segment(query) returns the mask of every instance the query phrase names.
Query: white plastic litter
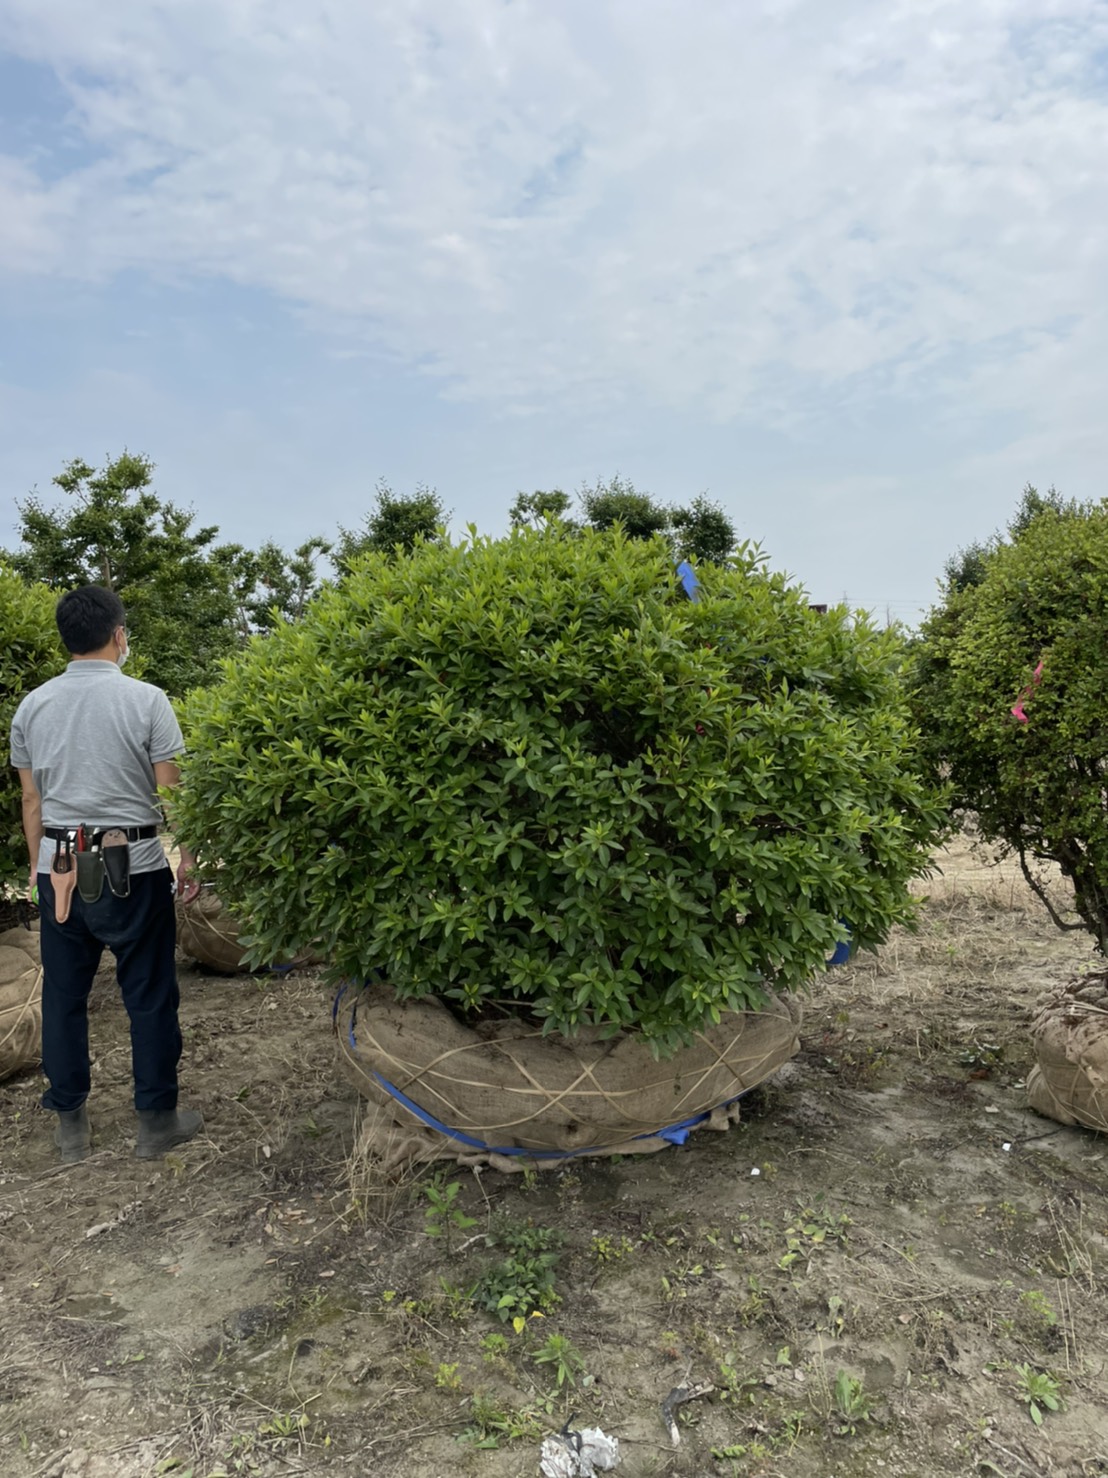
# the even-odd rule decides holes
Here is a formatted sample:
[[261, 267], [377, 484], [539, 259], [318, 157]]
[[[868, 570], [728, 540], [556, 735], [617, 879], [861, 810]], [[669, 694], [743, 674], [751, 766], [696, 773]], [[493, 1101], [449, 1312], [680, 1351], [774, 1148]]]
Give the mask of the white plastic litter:
[[541, 1450], [540, 1471], [544, 1478], [595, 1478], [596, 1474], [614, 1469], [618, 1464], [620, 1455], [618, 1438], [610, 1437], [597, 1428], [586, 1428], [578, 1432], [563, 1432], [544, 1439]]

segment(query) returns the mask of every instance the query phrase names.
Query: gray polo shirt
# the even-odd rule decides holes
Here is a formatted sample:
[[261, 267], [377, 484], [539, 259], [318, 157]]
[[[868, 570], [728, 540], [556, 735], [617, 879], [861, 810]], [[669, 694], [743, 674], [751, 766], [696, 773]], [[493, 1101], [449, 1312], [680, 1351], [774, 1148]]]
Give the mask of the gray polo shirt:
[[[43, 826], [67, 828], [83, 823], [90, 827], [143, 826], [161, 822], [153, 764], [173, 759], [183, 748], [183, 737], [167, 696], [158, 688], [124, 675], [114, 661], [73, 660], [64, 672], [27, 695], [16, 710], [11, 727], [11, 764], [31, 771], [41, 799]], [[154, 872], [167, 864], [161, 843], [156, 837], [130, 843], [132, 873]], [[39, 871], [50, 871], [56, 843], [45, 839], [39, 854]]]

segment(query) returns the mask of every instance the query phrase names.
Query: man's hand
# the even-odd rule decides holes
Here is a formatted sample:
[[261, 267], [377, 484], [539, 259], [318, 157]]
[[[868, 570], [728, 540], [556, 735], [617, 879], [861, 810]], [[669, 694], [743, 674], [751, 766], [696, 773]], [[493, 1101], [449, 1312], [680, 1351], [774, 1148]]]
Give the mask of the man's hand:
[[18, 768], [21, 785], [21, 799], [23, 828], [30, 860], [28, 898], [33, 904], [37, 901], [34, 893], [37, 883], [37, 861], [43, 836], [41, 809], [41, 800], [30, 769]]
[[199, 896], [201, 884], [194, 874], [196, 859], [190, 850], [182, 846], [179, 850], [181, 859], [176, 872], [177, 897], [180, 902], [187, 906]]

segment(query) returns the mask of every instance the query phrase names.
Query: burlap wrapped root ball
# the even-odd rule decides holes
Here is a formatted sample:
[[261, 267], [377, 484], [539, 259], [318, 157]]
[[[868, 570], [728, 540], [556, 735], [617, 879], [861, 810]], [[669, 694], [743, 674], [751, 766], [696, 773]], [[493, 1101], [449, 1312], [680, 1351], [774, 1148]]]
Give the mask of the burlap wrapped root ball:
[[41, 995], [42, 977], [39, 934], [36, 928], [13, 927], [0, 933], [0, 1081], [41, 1061]]
[[[801, 1006], [796, 997], [769, 998], [763, 1010], [725, 1014], [719, 1024], [705, 1026], [671, 1058], [657, 1061], [642, 1040], [627, 1036], [606, 1039], [588, 1029], [569, 1040], [511, 1020], [474, 1029], [463, 1024], [441, 1003], [432, 999], [402, 1005], [382, 985], [345, 989], [338, 1002], [335, 1022], [342, 1066], [359, 1091], [378, 1107], [364, 1122], [360, 1148], [388, 1168], [439, 1158], [522, 1171], [536, 1157], [549, 1167], [577, 1155], [652, 1153], [675, 1142], [660, 1132], [705, 1115], [698, 1127], [724, 1130], [738, 1118], [737, 1098], [773, 1073], [797, 1052]], [[452, 1135], [430, 1126], [424, 1116], [439, 1121]]]
[[[177, 943], [182, 954], [209, 969], [221, 974], [231, 975], [250, 971], [240, 937], [240, 926], [226, 909], [212, 885], [204, 885], [196, 899], [187, 904], [176, 903]], [[319, 963], [319, 957], [311, 951], [304, 951], [291, 960], [267, 968], [282, 972]]]
[[1108, 1133], [1108, 971], [1069, 982], [1055, 990], [1043, 1001], [1032, 1027], [1037, 1060], [1026, 1081], [1029, 1100], [1035, 1110], [1068, 1126], [1077, 1124]]

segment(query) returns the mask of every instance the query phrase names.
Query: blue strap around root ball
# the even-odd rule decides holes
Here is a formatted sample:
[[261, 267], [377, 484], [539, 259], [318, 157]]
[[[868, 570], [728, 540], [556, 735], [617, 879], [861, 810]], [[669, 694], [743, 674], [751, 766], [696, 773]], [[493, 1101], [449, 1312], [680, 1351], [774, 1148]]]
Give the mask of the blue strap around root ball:
[[[484, 1153], [541, 1160], [557, 1160], [605, 1152], [613, 1147], [596, 1146], [559, 1150], [536, 1150], [515, 1146], [495, 1146], [444, 1124], [376, 1071], [371, 1071], [370, 1075], [377, 1084], [425, 1125], [449, 1139]], [[660, 1138], [676, 1145], [684, 1145], [691, 1129], [707, 1120], [715, 1110], [710, 1110], [653, 1132], [633, 1136], [633, 1140]], [[333, 1005], [332, 1016], [336, 1024], [340, 1004], [350, 985], [347, 981], [338, 991]], [[355, 1032], [356, 1004], [352, 1011], [348, 1034], [350, 1046], [357, 1053]], [[743, 1095], [737, 1095], [722, 1106], [727, 1107]]]

